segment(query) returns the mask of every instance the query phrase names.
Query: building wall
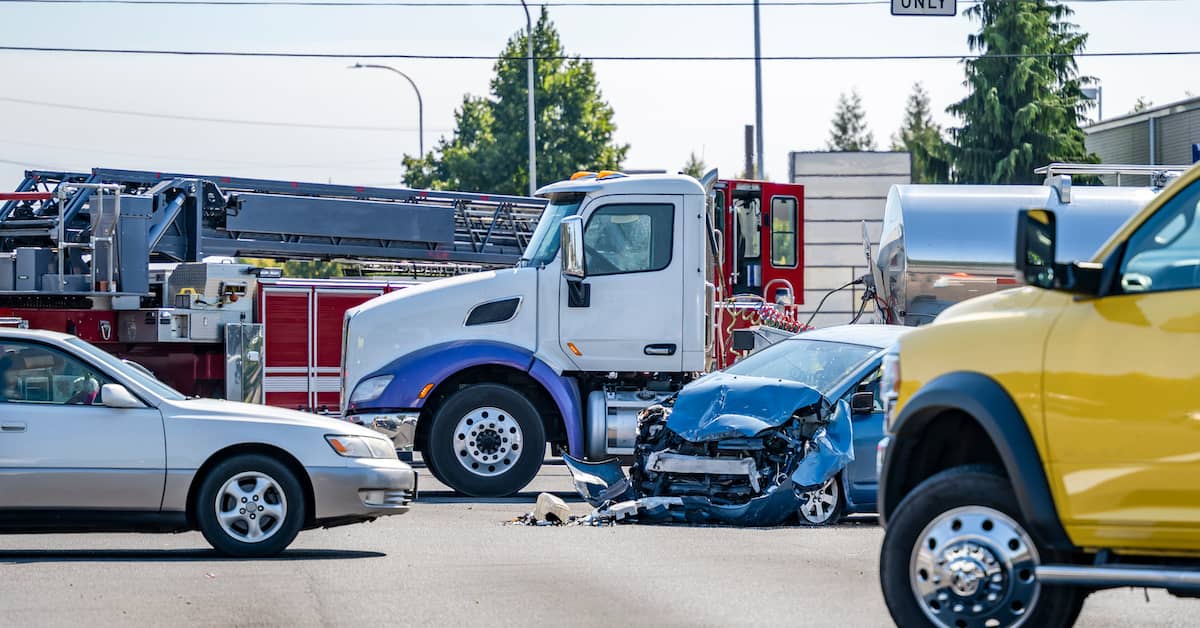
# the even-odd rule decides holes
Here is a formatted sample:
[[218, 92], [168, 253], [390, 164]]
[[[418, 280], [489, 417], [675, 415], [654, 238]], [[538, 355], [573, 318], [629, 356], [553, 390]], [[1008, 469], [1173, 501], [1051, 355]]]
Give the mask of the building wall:
[[[1186, 100], [1103, 121], [1084, 128], [1086, 148], [1098, 156], [1101, 163], [1109, 164], [1162, 165], [1187, 165], [1192, 163], [1192, 145], [1200, 142], [1200, 97]], [[1125, 176], [1121, 180], [1121, 185], [1149, 185], [1148, 177]], [[1114, 177], [1105, 176], [1105, 184], [1115, 184]], [[1152, 152], [1151, 134], [1154, 139]]]
[[[791, 152], [789, 162], [789, 181], [805, 185], [805, 292], [802, 313], [811, 314], [828, 292], [867, 273], [862, 237], [862, 223], [866, 222], [871, 244], [877, 249], [887, 194], [892, 185], [911, 183], [911, 155], [905, 152]], [[860, 285], [829, 295], [812, 325], [819, 327], [848, 323], [860, 306], [862, 293]], [[868, 318], [872, 310], [869, 303], [863, 317]]]

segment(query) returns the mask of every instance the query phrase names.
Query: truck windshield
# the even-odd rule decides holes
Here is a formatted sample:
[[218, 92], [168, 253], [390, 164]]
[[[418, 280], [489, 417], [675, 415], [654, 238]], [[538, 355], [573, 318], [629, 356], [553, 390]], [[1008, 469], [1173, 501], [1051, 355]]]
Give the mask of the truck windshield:
[[548, 205], [543, 213], [518, 266], [542, 266], [553, 260], [557, 254], [560, 244], [560, 233], [559, 226], [563, 218], [577, 213], [584, 197], [584, 193], [560, 193], [552, 196]]

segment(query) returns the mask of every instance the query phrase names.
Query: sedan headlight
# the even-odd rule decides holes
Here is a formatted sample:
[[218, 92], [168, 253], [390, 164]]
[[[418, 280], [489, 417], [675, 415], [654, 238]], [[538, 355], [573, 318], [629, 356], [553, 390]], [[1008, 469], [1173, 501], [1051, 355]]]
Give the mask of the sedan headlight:
[[381, 396], [393, 379], [393, 375], [386, 375], [369, 378], [359, 383], [354, 390], [349, 401], [351, 405], [374, 400]]
[[381, 438], [344, 435], [329, 435], [325, 438], [335, 452], [344, 457], [361, 458], [396, 459], [397, 454], [391, 442]]
[[880, 380], [880, 393], [883, 399], [885, 422], [885, 429], [890, 432], [896, 401], [898, 400], [901, 374], [900, 369], [900, 356], [896, 350], [892, 349], [882, 357], [882, 370]]

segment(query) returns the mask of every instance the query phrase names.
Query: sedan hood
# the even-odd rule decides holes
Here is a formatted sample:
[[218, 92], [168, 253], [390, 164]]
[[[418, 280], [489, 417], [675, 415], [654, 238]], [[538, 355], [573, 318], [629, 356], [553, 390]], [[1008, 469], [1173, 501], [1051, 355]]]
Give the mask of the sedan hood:
[[753, 437], [768, 429], [779, 427], [793, 417], [799, 410], [819, 407], [825, 399], [818, 391], [804, 384], [778, 379], [734, 375], [718, 372], [703, 378], [680, 391], [665, 426], [683, 439], [694, 442], [706, 442], [738, 437]]
[[174, 411], [173, 415], [196, 419], [258, 423], [267, 423], [307, 427], [323, 430], [330, 434], [337, 434], [379, 437], [378, 433], [352, 423], [334, 418], [269, 406], [213, 399], [190, 399], [182, 401], [173, 401], [169, 402]]

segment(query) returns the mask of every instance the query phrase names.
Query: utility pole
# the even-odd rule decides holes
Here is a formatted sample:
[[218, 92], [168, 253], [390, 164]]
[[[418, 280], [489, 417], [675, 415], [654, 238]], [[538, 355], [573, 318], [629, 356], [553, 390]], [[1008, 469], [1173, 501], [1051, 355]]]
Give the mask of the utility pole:
[[744, 129], [744, 154], [745, 158], [744, 171], [744, 176], [751, 179], [756, 178], [754, 175], [755, 163], [754, 158], [755, 126], [747, 124]]
[[529, 178], [529, 193], [532, 197], [536, 192], [537, 188], [535, 134], [535, 104], [533, 26], [528, 6], [525, 0], [521, 0], [527, 19], [527, 85], [528, 99], [527, 108], [528, 130]]
[[755, 177], [760, 179], [764, 177], [764, 169], [763, 113], [761, 51], [760, 24], [760, 5], [759, 0], [754, 0], [753, 10], [754, 22], [755, 85], [756, 99], [756, 132], [757, 166]]

